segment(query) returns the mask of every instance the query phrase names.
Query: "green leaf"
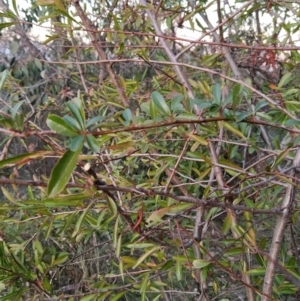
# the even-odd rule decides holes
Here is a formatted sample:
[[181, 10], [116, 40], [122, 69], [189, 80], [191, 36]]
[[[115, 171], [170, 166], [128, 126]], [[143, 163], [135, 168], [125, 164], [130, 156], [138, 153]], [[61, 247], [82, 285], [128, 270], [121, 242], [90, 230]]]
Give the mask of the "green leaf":
[[300, 92], [300, 89], [296, 88], [293, 88], [289, 89], [283, 93], [282, 94], [283, 98], [285, 98], [289, 96]]
[[29, 161], [32, 159], [47, 156], [45, 155], [53, 154], [53, 152], [47, 151], [38, 151], [34, 153], [28, 153], [20, 155], [13, 157], [0, 161], [0, 168], [11, 165], [23, 164]]
[[150, 227], [160, 222], [161, 222], [162, 218], [165, 214], [169, 212], [170, 208], [168, 207], [164, 208], [162, 208], [155, 211], [147, 218], [146, 222], [149, 227]]
[[169, 213], [173, 214], [177, 214], [191, 208], [195, 206], [195, 204], [191, 203], [182, 203], [169, 207]]
[[288, 268], [287, 267], [287, 271], [294, 277], [299, 281], [300, 281], [300, 277], [299, 273], [296, 272]]
[[49, 182], [48, 187], [48, 195], [49, 197], [53, 197], [60, 193], [65, 187], [69, 180], [77, 164], [78, 157], [81, 152], [81, 147], [76, 151], [75, 152], [68, 150], [63, 156], [57, 163], [52, 171]]
[[278, 155], [271, 167], [271, 171], [277, 170], [276, 169], [285, 157], [289, 154], [290, 150], [290, 148], [289, 148], [285, 150]]
[[117, 214], [117, 207], [114, 201], [109, 197], [108, 196], [107, 201], [109, 209], [112, 214], [112, 216], [110, 217], [114, 218]]
[[[14, 22], [5, 22], [7, 23], [2, 22], [4, 23], [0, 23], [0, 29], [1, 29], [12, 26], [16, 25], [16, 23]], [[1, 84], [0, 87], [1, 89]]]
[[83, 142], [85, 138], [83, 135], [78, 135], [76, 136], [71, 138], [70, 143], [68, 145], [71, 151], [75, 152], [76, 151], [80, 148], [82, 147]]
[[118, 248], [117, 247], [118, 239], [118, 234], [119, 230], [118, 232], [119, 226], [119, 221], [118, 217], [115, 221], [113, 234], [112, 237], [112, 241], [114, 249]]
[[37, 251], [39, 255], [43, 254], [44, 250], [42, 245], [40, 241], [37, 239], [36, 238], [33, 242], [33, 249]]
[[22, 130], [24, 126], [24, 114], [17, 113], [15, 120], [16, 129]]
[[198, 259], [197, 259], [193, 261], [193, 266], [196, 268], [200, 268], [200, 269], [205, 267], [211, 264], [211, 262], [206, 260]]
[[237, 86], [236, 84], [233, 90], [233, 98], [232, 103], [233, 101], [232, 105], [234, 111], [239, 104], [240, 102], [240, 96], [239, 96], [242, 89], [242, 85], [241, 84], [237, 84]]
[[97, 123], [102, 121], [102, 119], [103, 121], [105, 117], [103, 116], [98, 116], [94, 117], [89, 120], [88, 121], [86, 125], [87, 129], [88, 128], [93, 125]]
[[145, 253], [141, 256], [139, 258], [136, 262], [134, 266], [131, 268], [135, 269], [138, 266], [149, 256], [156, 251], [157, 251], [161, 248], [159, 247], [155, 247], [149, 250], [149, 251]]
[[[64, 10], [58, 9], [59, 12], [67, 18], [75, 23], [79, 24], [78, 23], [74, 18], [73, 18]], [[59, 1], [61, 0], [57, 0]]]
[[198, 135], [192, 134], [188, 134], [189, 137], [200, 144], [206, 146], [208, 144], [207, 140]]
[[153, 101], [150, 101], [149, 113], [152, 119], [154, 119], [158, 116], [157, 115], [158, 110]]
[[246, 271], [247, 274], [254, 275], [265, 275], [266, 269], [267, 268], [257, 268], [253, 269]]
[[[96, 299], [99, 295], [99, 293], [95, 294], [92, 294], [85, 296], [81, 298], [80, 297], [80, 301], [92, 301], [96, 300]], [[104, 300], [103, 297], [102, 300]]]
[[199, 105], [198, 106], [200, 110], [203, 110], [212, 106], [212, 102], [204, 102]]
[[222, 229], [222, 233], [226, 235], [230, 229], [232, 225], [232, 218], [233, 218], [231, 214], [228, 214], [225, 219], [223, 225]]
[[181, 260], [176, 260], [176, 276], [178, 281], [181, 281], [182, 279], [182, 265], [180, 261]]
[[110, 297], [109, 301], [116, 301], [120, 299], [126, 292], [127, 291], [122, 291], [124, 292], [120, 292], [116, 294], [111, 298]]
[[1, 186], [1, 189], [5, 197], [12, 203], [16, 205], [18, 205], [18, 202], [17, 201], [10, 193], [5, 187]]
[[245, 113], [236, 112], [235, 118], [236, 122], [239, 122], [243, 120], [252, 115], [252, 112], [243, 112]]
[[149, 271], [148, 273], [144, 273], [144, 276], [142, 282], [141, 281], [140, 292], [141, 294], [146, 292], [148, 282], [150, 274]]
[[134, 244], [130, 244], [126, 245], [127, 248], [138, 249], [143, 249], [151, 247], [155, 247], [155, 245], [151, 243], [132, 243]]
[[[43, 206], [48, 207], [62, 207], [66, 206], [73, 207], [78, 207], [78, 206], [82, 207], [84, 204], [83, 205], [83, 200], [87, 199], [89, 196], [85, 193], [76, 193], [78, 194], [74, 194], [52, 198], [47, 198], [42, 200], [41, 203]], [[26, 204], [31, 204], [33, 203], [29, 200], [24, 202]]]
[[223, 126], [234, 134], [246, 140], [246, 138], [241, 131], [240, 131], [231, 124], [227, 122], [222, 123], [225, 125]]
[[94, 204], [92, 203], [94, 202], [90, 202], [89, 204], [82, 213], [76, 223], [75, 226], [74, 230], [72, 234], [72, 237], [75, 237], [78, 233], [84, 220], [90, 209]]
[[292, 79], [292, 73], [288, 72], [289, 73], [284, 74], [280, 80], [280, 82], [278, 84], [278, 88], [281, 88], [285, 85], [289, 83]]
[[163, 96], [157, 91], [155, 91], [151, 93], [151, 97], [152, 101], [150, 101], [154, 103], [154, 104], [163, 115], [165, 115], [169, 116], [171, 114], [170, 109], [165, 100]]
[[78, 135], [78, 133], [76, 133], [76, 129], [73, 129], [65, 120], [60, 117], [56, 115], [50, 114], [52, 115], [49, 115], [46, 122], [49, 128], [59, 134], [60, 134], [64, 136], [73, 137]]
[[45, 45], [54, 40], [59, 38], [60, 36], [57, 34], [53, 34], [55, 35], [48, 36], [47, 34], [48, 38], [41, 43], [44, 45]]
[[118, 237], [116, 245], [116, 257], [119, 258], [120, 256], [122, 244], [122, 232], [121, 232]]
[[62, 264], [68, 260], [69, 254], [68, 252], [63, 252], [59, 253], [57, 258], [53, 261], [52, 265], [57, 265]]
[[19, 109], [26, 100], [24, 100], [19, 102], [13, 107], [13, 109], [11, 115], [13, 120], [14, 120], [17, 113]]
[[131, 121], [132, 119], [132, 117], [131, 110], [127, 108], [127, 109], [124, 110], [122, 114], [124, 119], [127, 121]]
[[[4, 70], [4, 71], [0, 73], [0, 90], [1, 90], [7, 77], [9, 73], [9, 70], [5, 69], [7, 70]], [[1, 25], [0, 27], [1, 29]]]
[[98, 153], [99, 153], [100, 149], [100, 147], [96, 139], [93, 135], [89, 134], [87, 136], [86, 135], [87, 143], [89, 147], [93, 152]]
[[179, 94], [175, 96], [171, 101], [171, 110], [175, 113], [186, 112], [186, 110], [183, 105], [182, 102], [182, 101], [184, 98], [185, 97], [181, 94]]
[[245, 253], [245, 249], [240, 247], [235, 247], [237, 248], [232, 248], [228, 250], [224, 253], [224, 256], [233, 256], [240, 255]]
[[262, 101], [258, 102], [255, 106], [255, 112], [256, 112], [260, 109], [268, 105], [269, 105], [269, 103], [265, 101]]
[[72, 116], [67, 115], [63, 117], [63, 120], [67, 122], [70, 127], [76, 129], [77, 131], [81, 131], [81, 128], [79, 124]]
[[66, 102], [67, 106], [78, 123], [79, 123], [81, 130], [84, 130], [85, 128], [85, 118], [81, 111], [82, 111], [81, 106], [78, 105], [78, 102], [76, 97], [74, 100]]
[[296, 126], [300, 126], [300, 121], [299, 120], [289, 119], [285, 121], [285, 125], [287, 126], [291, 126], [295, 125]]
[[215, 101], [219, 104], [220, 104], [221, 100], [221, 88], [219, 83], [216, 83], [213, 88], [213, 93]]

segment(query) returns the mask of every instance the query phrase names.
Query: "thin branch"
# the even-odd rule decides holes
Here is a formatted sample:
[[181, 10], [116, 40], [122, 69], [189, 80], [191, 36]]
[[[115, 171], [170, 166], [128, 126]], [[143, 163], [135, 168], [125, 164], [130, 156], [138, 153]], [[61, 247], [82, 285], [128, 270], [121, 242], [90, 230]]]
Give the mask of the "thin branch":
[[93, 45], [97, 51], [99, 55], [99, 56], [104, 64], [109, 75], [118, 93], [121, 98], [122, 102], [125, 107], [129, 107], [129, 102], [125, 93], [124, 89], [121, 87], [118, 76], [114, 72], [112, 68], [110, 63], [106, 62], [107, 58], [105, 53], [103, 49], [96, 36], [96, 29], [90, 20], [86, 15], [81, 7], [79, 3], [79, 0], [73, 0], [73, 4], [76, 10], [78, 15], [82, 21], [83, 25], [88, 32], [90, 36], [91, 41]]
[[[119, 191], [121, 192], [137, 194], [141, 196], [153, 196], [157, 195], [165, 197], [169, 197], [180, 202], [191, 203], [200, 206], [204, 206], [209, 208], [214, 207], [224, 208], [224, 209], [228, 208], [232, 210], [245, 211], [250, 212], [254, 214], [280, 214], [282, 209], [278, 208], [270, 209], [258, 209], [240, 205], [233, 205], [228, 203], [220, 202], [220, 198], [202, 199], [191, 196], [179, 196], [176, 194], [170, 192], [166, 192], [161, 190], [140, 188], [126, 187], [107, 185], [97, 185], [97, 189], [106, 193], [107, 192]], [[48, 183], [43, 181], [23, 180], [14, 179], [0, 178], [0, 185], [5, 185], [34, 186], [47, 187]], [[69, 183], [65, 186], [69, 188], [71, 187], [81, 189], [85, 189], [89, 187], [89, 186], [83, 184], [75, 183]]]
[[[210, 141], [208, 141], [208, 147], [211, 158], [216, 179], [220, 187], [223, 188], [225, 184], [223, 176], [222, 170], [218, 165], [218, 160], [216, 152], [213, 143]], [[245, 287], [246, 293], [247, 293], [248, 301], [253, 301], [255, 300], [253, 287], [252, 288], [250, 275], [248, 274], [243, 270], [241, 273], [242, 278], [243, 282], [247, 284]], [[229, 208], [226, 208], [227, 214], [229, 218], [230, 216], [231, 222], [231, 231], [233, 236], [237, 241], [239, 238], [239, 236], [236, 231], [236, 228], [238, 224], [237, 221], [237, 217], [235, 211]], [[246, 268], [246, 272], [248, 269], [248, 264], [246, 258], [242, 258], [242, 263]], [[230, 202], [229, 198], [225, 201], [226, 203]]]
[[[191, 48], [197, 44], [200, 44], [202, 39], [207, 36], [219, 29], [221, 34], [222, 30], [222, 27], [241, 12], [247, 7], [254, 2], [256, 1], [254, 0], [250, 0], [250, 1], [246, 3], [238, 9], [223, 21], [222, 22], [219, 16], [219, 21], [221, 21], [218, 25], [214, 27], [210, 28], [210, 30], [202, 35], [200, 38], [195, 41], [192, 41], [190, 45], [180, 52], [176, 57], [177, 58], [178, 58], [187, 51]], [[224, 46], [228, 44], [226, 43], [224, 43], [223, 39], [220, 39], [220, 41], [215, 43], [216, 42], [212, 42], [213, 44], [217, 44], [220, 46]], [[205, 43], [204, 40], [203, 43]]]
[[[268, 96], [266, 95], [262, 92], [256, 89], [250, 85], [239, 79], [228, 76], [216, 71], [206, 68], [192, 65], [184, 63], [173, 62], [161, 61], [149, 60], [149, 62], [158, 64], [171, 65], [182, 66], [193, 69], [209, 73], [210, 74], [219, 76], [228, 80], [232, 82], [240, 84], [260, 96], [274, 106], [279, 109], [292, 119], [296, 120], [300, 120], [297, 117], [292, 114], [285, 108]], [[138, 63], [143, 62], [143, 60], [137, 59], [119, 59], [115, 60], [106, 60], [85, 62], [81, 62], [81, 64], [94, 64], [98, 62], [134, 62]], [[50, 63], [59, 64], [70, 64], [70, 62], [63, 62], [55, 61], [57, 62], [52, 62]], [[239, 70], [236, 74], [237, 78], [240, 74]], [[232, 60], [231, 64], [233, 65], [234, 62]], [[259, 122], [256, 123], [259, 124]], [[229, 52], [227, 55], [228, 56]]]
[[[195, 98], [195, 95], [189, 82], [187, 77], [185, 76], [177, 63], [177, 60], [175, 56], [172, 52], [169, 46], [166, 42], [164, 38], [159, 38], [162, 45], [168, 57], [173, 64], [174, 69], [178, 77], [187, 90], [188, 94], [190, 98]], [[146, 11], [156, 32], [157, 36], [162, 36], [163, 34], [157, 20], [155, 15], [150, 9], [146, 9]], [[146, 1], [147, 0], [140, 0], [140, 2], [143, 6], [147, 7], [148, 5]]]
[[[277, 222], [275, 228], [273, 232], [273, 237], [270, 249], [269, 255], [270, 259], [268, 263], [264, 279], [263, 290], [267, 295], [271, 295], [272, 293], [273, 284], [276, 270], [276, 264], [278, 261], [278, 257], [282, 244], [283, 236], [286, 229], [286, 225], [291, 217], [294, 201], [294, 197], [295, 189], [293, 185], [289, 184], [286, 190], [285, 198], [282, 203], [282, 214], [277, 218]], [[298, 147], [295, 156], [293, 163], [293, 167], [299, 166], [300, 162], [300, 147]], [[295, 174], [295, 169], [292, 169], [289, 174], [292, 178]], [[262, 296], [261, 301], [267, 301], [270, 299], [265, 296]]]

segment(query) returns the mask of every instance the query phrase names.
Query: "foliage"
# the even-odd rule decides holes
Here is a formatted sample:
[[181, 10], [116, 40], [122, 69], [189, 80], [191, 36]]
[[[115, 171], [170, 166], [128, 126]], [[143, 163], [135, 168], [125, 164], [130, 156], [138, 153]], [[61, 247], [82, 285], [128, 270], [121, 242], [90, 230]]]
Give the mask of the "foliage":
[[[20, 8], [15, 0], [10, 8], [0, 1], [3, 37], [10, 30], [15, 30], [9, 53], [1, 66], [0, 81], [1, 106], [0, 117], [1, 146], [0, 165], [2, 198], [0, 206], [0, 300], [195, 300], [295, 300], [295, 295], [300, 293], [298, 215], [298, 167], [300, 163], [299, 84], [297, 80], [299, 65], [299, 47], [294, 45], [294, 33], [298, 30], [299, 16], [294, 14], [299, 4], [279, 2], [247, 2], [139, 1], [75, 1], [38, 0], [28, 8]], [[51, 28], [42, 46], [30, 39], [29, 30], [37, 26]], [[188, 26], [196, 39], [178, 38], [180, 30]], [[269, 25], [260, 21], [267, 16], [271, 21]]]

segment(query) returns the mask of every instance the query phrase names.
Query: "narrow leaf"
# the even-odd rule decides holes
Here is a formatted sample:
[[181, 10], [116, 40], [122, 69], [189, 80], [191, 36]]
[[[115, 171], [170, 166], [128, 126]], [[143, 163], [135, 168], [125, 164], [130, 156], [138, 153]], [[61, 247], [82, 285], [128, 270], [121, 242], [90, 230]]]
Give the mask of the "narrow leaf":
[[219, 104], [220, 104], [221, 100], [221, 88], [219, 83], [216, 83], [213, 88], [213, 93], [215, 101]]
[[143, 293], [145, 293], [145, 291], [146, 291], [149, 278], [150, 273], [148, 272], [147, 274], [146, 272], [141, 283], [140, 291], [141, 295]]
[[65, 120], [60, 117], [56, 115], [50, 114], [52, 115], [49, 115], [46, 122], [49, 128], [59, 134], [62, 135], [70, 137], [74, 137], [75, 136], [79, 134], [77, 133], [76, 132], [76, 127], [75, 129], [70, 126]]
[[153, 248], [147, 252], [145, 253], [141, 256], [139, 258], [135, 264], [132, 268], [134, 269], [138, 266], [149, 256], [156, 251], [157, 251], [161, 248], [159, 247], [155, 247]]
[[232, 132], [234, 134], [246, 140], [246, 138], [241, 131], [236, 128], [230, 124], [226, 122], [223, 123], [225, 128]]
[[289, 153], [290, 152], [290, 148], [289, 148], [285, 150], [278, 155], [275, 161], [272, 165], [271, 167], [271, 171], [277, 170], [276, 169], [284, 159]]
[[2, 186], [1, 188], [3, 193], [8, 200], [12, 203], [16, 205], [18, 205], [18, 202], [17, 201], [10, 193], [6, 188]]
[[143, 249], [151, 247], [155, 247], [155, 245], [151, 243], [135, 243], [133, 244], [129, 244], [125, 246], [128, 248], [139, 249]]
[[111, 298], [110, 297], [109, 301], [116, 301], [120, 299], [126, 292], [127, 291], [122, 291], [124, 292], [120, 292], [116, 294]]
[[81, 131], [81, 128], [79, 124], [72, 116], [67, 115], [63, 117], [63, 121], [64, 119], [72, 129], [73, 128], [77, 130], [77, 131]]
[[151, 99], [150, 104], [150, 108], [149, 106], [150, 111], [149, 112], [152, 119], [155, 119], [157, 116], [157, 112], [158, 110], [153, 101]]
[[157, 210], [150, 215], [146, 221], [146, 222], [149, 227], [154, 225], [161, 221], [162, 217], [167, 213], [168, 213], [170, 209], [171, 208], [168, 207], [164, 208]]
[[246, 271], [247, 274], [254, 275], [265, 275], [266, 271], [266, 268], [257, 268], [253, 269]]
[[49, 155], [54, 153], [50, 151], [38, 151], [34, 153], [28, 153], [20, 155], [13, 157], [0, 161], [0, 168], [4, 167], [5, 166], [15, 165], [20, 164], [18, 165], [24, 164], [30, 161], [33, 159], [41, 157], [46, 157], [46, 155]]
[[241, 84], [237, 84], [237, 86], [236, 84], [233, 90], [233, 109], [235, 110], [237, 106], [238, 106], [240, 102], [240, 98], [239, 96], [242, 89], [242, 85]]
[[86, 138], [82, 135], [78, 135], [76, 136], [71, 138], [71, 140], [69, 144], [66, 144], [69, 146], [70, 150], [74, 152], [81, 148], [84, 141], [84, 138]]
[[170, 109], [165, 100], [163, 96], [157, 91], [155, 91], [151, 93], [151, 97], [153, 102], [155, 105], [163, 115], [170, 115]]
[[58, 162], [52, 171], [49, 182], [48, 187], [48, 193], [49, 197], [53, 197], [60, 193], [65, 187], [69, 180], [77, 164], [78, 157], [81, 152], [81, 148], [80, 148], [75, 152], [68, 150]]
[[208, 144], [206, 140], [207, 139], [205, 139], [198, 135], [192, 134], [188, 134], [189, 137], [195, 141], [199, 142], [199, 144], [207, 146], [206, 145]]
[[207, 266], [211, 264], [210, 261], [199, 259], [193, 261], [193, 266], [196, 268], [202, 268]]
[[282, 87], [290, 82], [292, 78], [292, 73], [288, 72], [289, 73], [284, 74], [280, 80], [280, 82], [278, 84], [278, 88], [282, 88]]
[[80, 111], [80, 108], [72, 101], [68, 101], [67, 104], [67, 106], [78, 123], [79, 123], [81, 130], [84, 130], [85, 128], [85, 122]]
[[90, 207], [94, 205], [93, 202], [90, 202], [90, 203], [87, 207], [82, 213], [76, 223], [75, 226], [74, 230], [72, 234], [72, 237], [75, 237], [78, 233], [80, 229], [83, 222], [84, 222], [85, 218], [88, 213], [90, 209]]
[[17, 113], [19, 109], [26, 100], [25, 100], [18, 102], [13, 108], [12, 113], [11, 115], [13, 120], [14, 120]]
[[7, 70], [4, 70], [4, 71], [0, 73], [0, 90], [1, 90], [7, 77], [9, 73], [9, 70], [5, 69]]
[[93, 135], [89, 134], [86, 136], [87, 142], [87, 143], [89, 147], [93, 152], [98, 153], [100, 151], [100, 147], [96, 139]]

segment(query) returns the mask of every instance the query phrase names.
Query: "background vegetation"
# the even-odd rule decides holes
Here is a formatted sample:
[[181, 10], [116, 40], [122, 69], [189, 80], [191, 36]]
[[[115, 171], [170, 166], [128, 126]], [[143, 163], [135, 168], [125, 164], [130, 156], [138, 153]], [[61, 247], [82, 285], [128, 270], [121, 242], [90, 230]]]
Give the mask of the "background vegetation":
[[44, 0], [7, 2], [0, 0], [1, 21], [0, 126], [1, 143], [0, 168], [1, 199], [0, 210], [0, 300], [202, 300], [300, 300], [299, 171], [300, 162], [299, 83], [299, 4], [287, 1], [145, 1]]

